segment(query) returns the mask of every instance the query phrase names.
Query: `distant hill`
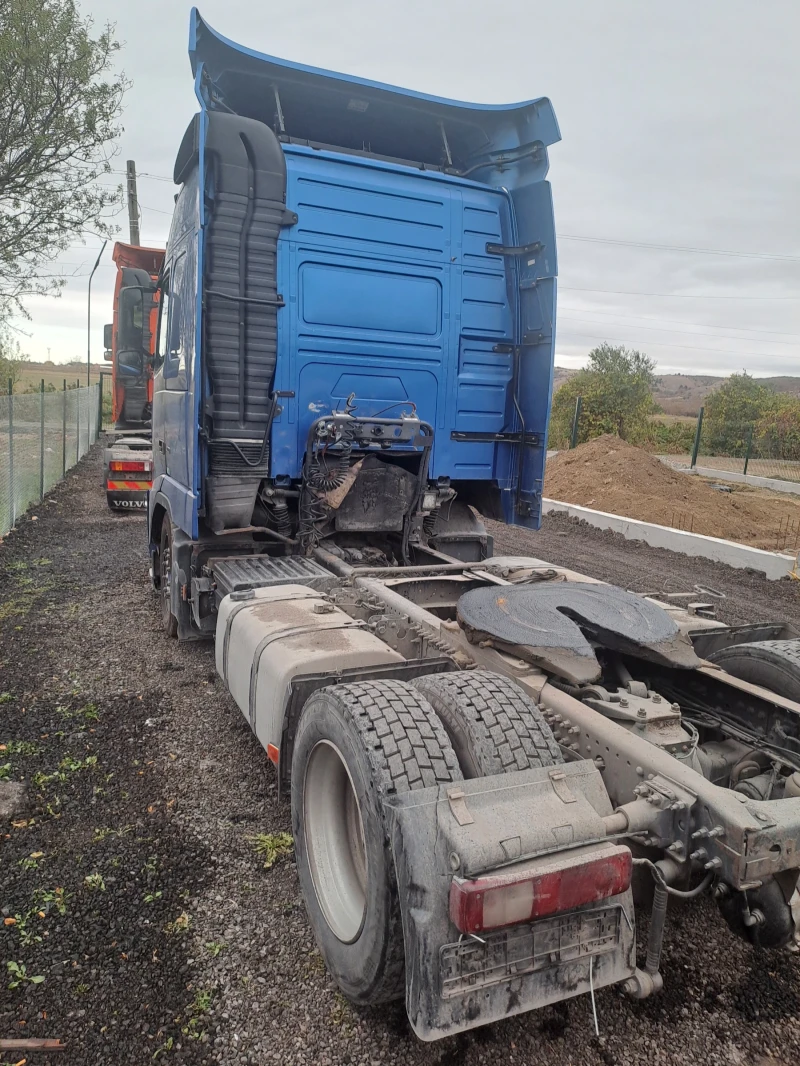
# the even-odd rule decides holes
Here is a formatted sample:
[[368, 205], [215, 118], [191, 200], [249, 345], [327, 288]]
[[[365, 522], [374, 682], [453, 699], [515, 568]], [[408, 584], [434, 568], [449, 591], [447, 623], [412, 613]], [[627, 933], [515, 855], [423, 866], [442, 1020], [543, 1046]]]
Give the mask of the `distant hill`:
[[[666, 414], [685, 416], [696, 416], [709, 393], [727, 379], [721, 376], [679, 374], [668, 374], [659, 376], [654, 393], [655, 399]], [[759, 382], [777, 392], [800, 396], [800, 377], [784, 376], [766, 378], [758, 378]], [[554, 390], [556, 390], [577, 372], [573, 369], [555, 367]]]

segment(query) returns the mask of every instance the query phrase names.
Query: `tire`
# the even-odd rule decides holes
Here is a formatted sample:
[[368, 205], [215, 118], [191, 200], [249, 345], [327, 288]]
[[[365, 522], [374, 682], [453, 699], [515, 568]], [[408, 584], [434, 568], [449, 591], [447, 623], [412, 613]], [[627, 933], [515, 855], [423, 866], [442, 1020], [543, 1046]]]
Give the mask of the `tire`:
[[720, 666], [728, 673], [737, 678], [763, 687], [782, 697], [800, 702], [800, 640], [769, 640], [736, 645], [721, 649], [707, 657], [710, 661]]
[[488, 671], [467, 671], [423, 676], [412, 682], [434, 709], [441, 720], [456, 754], [464, 777], [468, 779], [563, 763], [563, 758], [552, 732], [537, 707], [527, 694], [508, 677]]
[[404, 996], [404, 951], [402, 927], [385, 801], [391, 795], [462, 779], [456, 758], [440, 722], [427, 702], [411, 687], [399, 681], [381, 680], [331, 687], [313, 693], [303, 708], [294, 745], [291, 788], [292, 818], [298, 874], [314, 935], [327, 966], [344, 994], [353, 1002], [364, 1005], [384, 1003]]
[[160, 543], [158, 559], [159, 575], [159, 591], [162, 627], [169, 638], [176, 638], [178, 634], [178, 621], [171, 609], [171, 582], [173, 569], [171, 523], [169, 517], [165, 515], [161, 526]]

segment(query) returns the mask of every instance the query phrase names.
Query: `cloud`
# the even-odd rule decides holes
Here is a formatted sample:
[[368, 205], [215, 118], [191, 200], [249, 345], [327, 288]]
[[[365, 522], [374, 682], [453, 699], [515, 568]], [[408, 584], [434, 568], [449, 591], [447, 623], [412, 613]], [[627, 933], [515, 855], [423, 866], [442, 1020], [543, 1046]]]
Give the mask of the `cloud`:
[[[366, 0], [302, 0], [282, 6], [245, 0], [205, 0], [201, 13], [224, 35], [275, 55], [460, 99], [500, 103], [547, 94], [553, 101], [565, 139], [551, 149], [551, 174], [559, 233], [645, 243], [796, 255], [800, 249], [800, 214], [796, 209], [796, 175], [800, 165], [800, 145], [791, 132], [796, 124], [796, 44], [800, 30], [800, 8], [794, 0], [774, 0], [757, 8], [744, 0], [675, 0], [667, 6], [632, 0], [511, 0], [489, 7], [474, 0], [410, 0], [394, 5]], [[800, 261], [718, 256], [560, 240], [559, 362], [579, 364], [596, 341], [620, 341], [646, 350], [663, 369], [721, 373], [746, 367], [756, 373], [796, 373], [800, 325]], [[124, 46], [119, 62], [134, 82], [126, 106], [118, 169], [131, 157], [138, 162], [143, 241], [164, 244], [175, 190], [168, 179], [182, 133], [196, 107], [187, 53], [189, 6], [170, 0], [142, 0], [130, 7], [113, 0], [82, 0], [98, 23], [111, 19]], [[97, 250], [94, 245], [70, 250], [63, 258], [77, 274], [59, 301], [32, 301], [29, 350], [37, 357], [70, 358], [85, 349], [86, 276]], [[93, 299], [94, 343], [99, 356], [102, 324], [109, 318], [114, 276], [109, 251], [95, 278]]]

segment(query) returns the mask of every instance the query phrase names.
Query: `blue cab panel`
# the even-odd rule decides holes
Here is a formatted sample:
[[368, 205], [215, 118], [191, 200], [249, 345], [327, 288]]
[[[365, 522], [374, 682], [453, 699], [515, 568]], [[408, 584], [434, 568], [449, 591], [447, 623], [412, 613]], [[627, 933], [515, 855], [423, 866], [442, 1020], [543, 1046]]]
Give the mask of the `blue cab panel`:
[[[490, 498], [469, 491], [481, 485], [494, 495], [493, 517], [538, 528], [552, 385], [556, 256], [546, 148], [560, 137], [551, 105], [545, 98], [507, 106], [461, 104], [289, 62], [254, 52], [218, 35], [192, 10], [189, 51], [201, 110], [184, 139], [175, 167], [180, 191], [168, 247], [166, 271], [182, 288], [170, 295], [176, 323], [155, 381], [154, 435], [169, 439], [168, 456], [156, 457], [156, 480], [169, 496], [174, 521], [190, 536], [197, 537], [200, 520], [221, 493], [222, 476], [238, 469], [287, 484], [300, 478], [309, 429], [320, 416], [343, 408], [353, 393], [357, 416], [390, 415], [414, 409], [435, 431], [428, 477], [451, 480], [470, 501]], [[271, 412], [271, 395], [283, 397]]]
[[485, 254], [486, 242], [501, 243], [511, 224], [507, 194], [439, 175], [419, 175], [374, 162], [358, 161], [287, 145], [287, 205], [299, 219], [279, 240], [278, 277], [290, 277], [296, 282], [279, 317], [277, 388], [296, 392], [273, 436], [272, 474], [299, 477], [308, 428], [315, 418], [339, 406], [355, 391], [359, 414], [373, 414], [414, 402], [421, 417], [436, 429], [430, 474], [464, 480], [498, 478], [495, 444], [452, 441], [450, 431], [500, 432], [513, 417], [508, 394], [512, 360], [507, 351], [493, 351], [496, 345], [513, 346], [515, 307], [508, 290], [503, 259]]

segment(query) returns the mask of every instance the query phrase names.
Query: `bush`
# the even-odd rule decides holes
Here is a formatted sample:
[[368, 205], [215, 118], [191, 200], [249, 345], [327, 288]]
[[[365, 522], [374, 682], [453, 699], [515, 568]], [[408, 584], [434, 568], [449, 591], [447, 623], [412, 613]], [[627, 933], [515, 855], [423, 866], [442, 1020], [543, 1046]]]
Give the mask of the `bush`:
[[651, 419], [648, 423], [644, 436], [639, 443], [649, 451], [664, 454], [678, 455], [692, 453], [697, 423], [693, 420], [677, 420], [673, 422], [665, 423], [657, 419]]
[[562, 448], [569, 445], [577, 396], [583, 398], [577, 443], [582, 443], [606, 433], [614, 434], [635, 444], [645, 439], [648, 428], [648, 421], [655, 408], [652, 392], [655, 381], [655, 363], [641, 352], [603, 344], [589, 353], [589, 363], [558, 390], [553, 401], [549, 438], [552, 447]]
[[800, 397], [779, 394], [773, 395], [766, 410], [755, 424], [753, 454], [761, 458], [772, 458], [784, 460], [800, 460]]

